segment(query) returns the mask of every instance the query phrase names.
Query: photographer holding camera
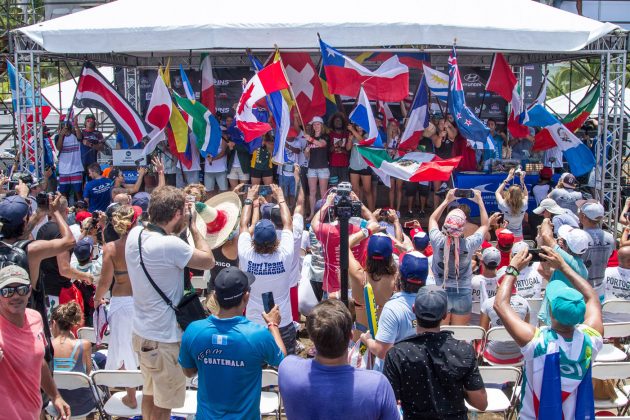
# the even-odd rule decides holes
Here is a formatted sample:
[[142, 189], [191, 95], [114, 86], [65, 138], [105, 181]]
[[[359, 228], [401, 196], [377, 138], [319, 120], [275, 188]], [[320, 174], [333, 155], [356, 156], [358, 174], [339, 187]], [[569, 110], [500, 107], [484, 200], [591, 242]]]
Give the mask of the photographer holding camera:
[[[360, 231], [362, 226], [366, 228], [370, 222], [377, 222], [372, 213], [358, 199], [355, 193], [351, 191], [352, 186], [348, 183], [340, 183], [336, 189], [332, 189], [326, 197], [326, 201], [312, 219], [311, 226], [318, 240], [322, 245], [325, 264], [323, 280], [323, 290], [329, 295], [337, 296], [340, 289], [340, 250], [341, 232], [337, 208], [342, 199], [348, 202], [353, 208], [350, 212], [358, 212], [360, 207], [360, 215], [362, 219], [360, 227], [350, 223], [348, 233], [351, 235]], [[355, 258], [360, 259], [365, 253], [367, 241], [363, 240], [357, 246], [351, 249]], [[349, 214], [349, 218], [358, 214]]]
[[[515, 242], [523, 241], [523, 221], [526, 216], [528, 201], [528, 191], [524, 181], [526, 173], [519, 168], [516, 171], [513, 167], [509, 172], [507, 177], [499, 186], [495, 193], [495, 197], [497, 201], [499, 210], [502, 212], [504, 219], [508, 222], [507, 227], [510, 231], [514, 233]], [[512, 185], [505, 191], [506, 186], [517, 176], [520, 181], [520, 185]]]

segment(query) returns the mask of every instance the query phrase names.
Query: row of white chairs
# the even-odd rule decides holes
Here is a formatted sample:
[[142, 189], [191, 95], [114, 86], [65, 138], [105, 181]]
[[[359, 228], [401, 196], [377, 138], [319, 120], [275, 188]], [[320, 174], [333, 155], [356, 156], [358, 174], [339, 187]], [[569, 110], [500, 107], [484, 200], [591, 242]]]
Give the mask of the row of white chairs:
[[[124, 417], [128, 418], [141, 415], [142, 395], [143, 376], [139, 370], [97, 370], [88, 375], [78, 372], [54, 372], [53, 377], [58, 389], [63, 390], [77, 390], [82, 389], [86, 392], [91, 392], [95, 401], [95, 407], [89, 413], [72, 413], [72, 419], [79, 419], [97, 411], [103, 416], [108, 418], [115, 417]], [[278, 389], [278, 374], [275, 370], [265, 369], [262, 374], [262, 386], [260, 406], [261, 415], [274, 415], [279, 420], [281, 411], [281, 399]], [[197, 390], [187, 388], [184, 406], [173, 410], [171, 415], [186, 418], [193, 418], [197, 410]], [[126, 394], [126, 390], [110, 393], [111, 388], [117, 389], [126, 388], [136, 388], [137, 407], [133, 409], [123, 404], [122, 399]], [[186, 383], [191, 387], [195, 387], [196, 383], [194, 379]]]

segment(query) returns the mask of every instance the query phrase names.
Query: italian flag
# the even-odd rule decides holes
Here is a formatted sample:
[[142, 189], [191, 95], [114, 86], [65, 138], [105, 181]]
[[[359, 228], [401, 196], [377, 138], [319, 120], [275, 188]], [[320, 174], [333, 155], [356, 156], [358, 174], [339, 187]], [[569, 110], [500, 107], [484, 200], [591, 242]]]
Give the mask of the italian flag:
[[391, 177], [412, 182], [441, 181], [447, 181], [450, 177], [452, 172], [458, 165], [461, 157], [454, 158], [443, 160], [434, 154], [421, 152], [410, 152], [399, 158], [392, 158], [385, 149], [361, 146], [357, 146], [357, 149], [369, 166], [373, 168], [375, 172], [381, 179], [385, 185], [389, 185]]
[[[598, 84], [589, 90], [579, 103], [578, 103], [573, 111], [563, 118], [562, 123], [573, 133], [580, 129], [598, 103], [601, 91], [600, 85]], [[535, 135], [534, 151], [541, 151], [556, 147], [556, 143], [546, 128]]]

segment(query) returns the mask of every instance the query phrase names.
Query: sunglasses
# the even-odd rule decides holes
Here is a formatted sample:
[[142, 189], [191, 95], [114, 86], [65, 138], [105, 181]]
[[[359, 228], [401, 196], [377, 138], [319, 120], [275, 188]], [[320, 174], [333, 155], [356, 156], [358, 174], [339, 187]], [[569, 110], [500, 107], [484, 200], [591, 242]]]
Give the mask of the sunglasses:
[[26, 296], [29, 292], [31, 288], [31, 285], [18, 285], [20, 286], [10, 287], [5, 287], [1, 289], [0, 290], [0, 295], [5, 298], [9, 298], [11, 297], [16, 293], [20, 296]]

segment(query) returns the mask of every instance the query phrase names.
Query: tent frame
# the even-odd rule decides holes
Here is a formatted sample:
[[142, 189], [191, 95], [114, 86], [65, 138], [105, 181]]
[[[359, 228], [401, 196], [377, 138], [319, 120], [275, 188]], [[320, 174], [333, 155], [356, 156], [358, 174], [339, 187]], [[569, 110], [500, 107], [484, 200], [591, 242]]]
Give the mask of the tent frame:
[[[599, 80], [602, 90], [599, 102], [598, 140], [605, 133], [610, 133], [611, 139], [605, 146], [601, 140], [597, 142], [595, 181], [596, 197], [605, 204], [606, 212], [605, 221], [612, 230], [617, 226], [620, 211], [623, 206], [621, 184], [622, 176], [630, 177], [626, 167], [629, 140], [627, 136], [630, 114], [624, 104], [628, 41], [628, 33], [620, 30], [601, 37], [579, 51], [550, 53], [543, 53], [532, 51], [502, 51], [511, 65], [540, 64], [571, 61], [589, 57], [599, 57], [601, 65]], [[31, 80], [33, 85], [31, 103], [39, 103], [41, 98], [40, 65], [41, 60], [77, 61], [90, 60], [94, 63], [124, 67], [124, 94], [137, 109], [139, 102], [138, 68], [155, 68], [165, 63], [166, 58], [172, 58], [171, 65], [198, 66], [200, 53], [209, 52], [218, 66], [237, 66], [250, 65], [243, 50], [226, 49], [208, 50], [166, 51], [134, 55], [118, 53], [98, 54], [63, 54], [49, 53], [33, 41], [18, 32], [11, 33], [14, 61], [19, 74]], [[18, 148], [19, 158], [19, 169], [41, 175], [44, 168], [43, 146], [41, 142], [41, 115], [36, 112], [33, 124], [17, 124], [27, 112], [26, 105], [27, 98], [20, 98], [18, 93], [18, 108], [15, 116], [18, 138], [36, 138], [32, 148]], [[413, 45], [384, 48], [374, 48], [369, 51], [406, 52], [416, 52], [421, 51], [431, 53], [432, 66], [446, 66], [450, 46], [433, 46]], [[459, 66], [491, 66], [492, 54], [497, 50], [459, 48], [458, 53]], [[259, 54], [272, 53], [270, 49], [260, 49], [252, 51]], [[300, 50], [318, 54], [319, 50], [310, 48]], [[362, 52], [367, 50], [347, 48], [347, 52]], [[36, 162], [33, 168], [29, 162]]]

